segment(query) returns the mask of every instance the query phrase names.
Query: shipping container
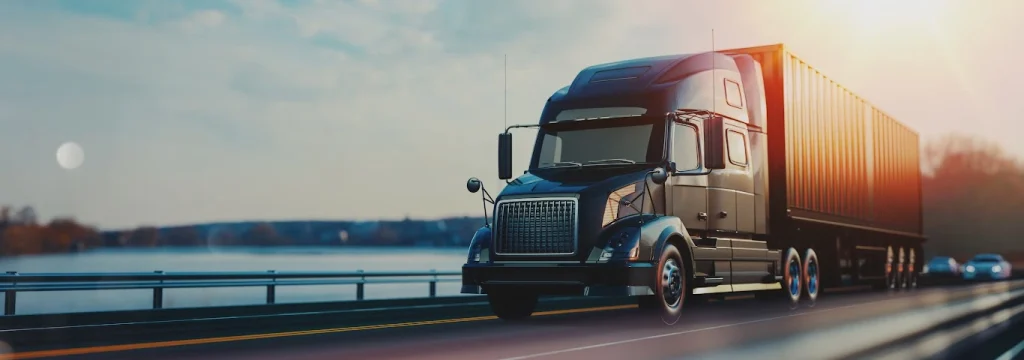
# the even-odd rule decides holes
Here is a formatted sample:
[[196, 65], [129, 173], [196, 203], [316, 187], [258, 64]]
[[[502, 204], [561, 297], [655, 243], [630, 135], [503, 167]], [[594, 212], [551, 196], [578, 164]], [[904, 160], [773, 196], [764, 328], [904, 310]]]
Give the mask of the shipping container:
[[765, 83], [770, 187], [770, 215], [773, 227], [778, 228], [788, 219], [830, 223], [915, 237], [922, 237], [921, 181], [918, 134], [857, 94], [825, 75], [781, 45], [771, 45], [721, 51], [729, 55], [748, 54], [761, 64]]

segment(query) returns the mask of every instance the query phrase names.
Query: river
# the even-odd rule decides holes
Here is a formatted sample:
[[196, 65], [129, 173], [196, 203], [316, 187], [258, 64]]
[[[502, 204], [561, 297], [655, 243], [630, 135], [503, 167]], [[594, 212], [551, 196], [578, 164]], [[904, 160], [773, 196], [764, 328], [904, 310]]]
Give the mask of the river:
[[[0, 271], [17, 271], [21, 273], [142, 272], [161, 270], [167, 272], [220, 271], [393, 271], [423, 271], [434, 269], [441, 271], [458, 271], [466, 258], [466, 248], [335, 248], [293, 247], [289, 248], [205, 248], [183, 249], [104, 249], [79, 253], [0, 258]], [[16, 314], [122, 310], [150, 308], [152, 304], [152, 290], [86, 290], [88, 291], [32, 292], [18, 293]], [[265, 302], [265, 287], [232, 288], [168, 289], [164, 291], [164, 308], [172, 308], [230, 305], [261, 304]], [[322, 301], [355, 300], [356, 285], [332, 285], [328, 286], [280, 286], [276, 292], [276, 303]], [[407, 284], [366, 284], [365, 299], [420, 297], [428, 296], [428, 286], [426, 282]], [[460, 286], [459, 282], [439, 282], [437, 288], [438, 296], [459, 295]]]

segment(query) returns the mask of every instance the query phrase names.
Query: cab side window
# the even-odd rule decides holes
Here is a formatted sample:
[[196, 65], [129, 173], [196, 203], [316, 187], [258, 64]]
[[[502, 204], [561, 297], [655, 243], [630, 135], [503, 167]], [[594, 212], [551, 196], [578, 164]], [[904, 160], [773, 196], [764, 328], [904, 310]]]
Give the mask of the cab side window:
[[748, 165], [746, 137], [741, 133], [734, 130], [728, 130], [726, 136], [729, 160], [734, 164], [738, 166], [744, 166]]
[[686, 171], [699, 169], [701, 165], [701, 156], [698, 132], [697, 128], [692, 125], [684, 124], [676, 126], [676, 132], [673, 147], [673, 158], [676, 164], [676, 171]]

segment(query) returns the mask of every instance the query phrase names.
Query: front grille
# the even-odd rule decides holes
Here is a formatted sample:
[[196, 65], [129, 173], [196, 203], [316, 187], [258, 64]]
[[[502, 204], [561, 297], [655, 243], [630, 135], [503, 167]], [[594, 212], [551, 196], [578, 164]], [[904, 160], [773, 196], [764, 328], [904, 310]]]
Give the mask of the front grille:
[[499, 255], [572, 255], [576, 253], [577, 235], [577, 213], [578, 203], [576, 198], [545, 198], [543, 199], [528, 199], [504, 200], [499, 202], [495, 214], [495, 253]]

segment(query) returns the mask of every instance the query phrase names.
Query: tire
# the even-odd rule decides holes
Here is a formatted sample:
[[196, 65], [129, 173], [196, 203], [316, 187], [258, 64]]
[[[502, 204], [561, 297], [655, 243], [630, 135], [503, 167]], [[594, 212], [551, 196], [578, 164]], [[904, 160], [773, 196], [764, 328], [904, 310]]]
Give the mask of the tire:
[[662, 320], [666, 325], [673, 325], [681, 318], [682, 309], [687, 297], [687, 274], [685, 264], [679, 251], [674, 245], [666, 244], [658, 261], [655, 295]]
[[907, 272], [906, 271], [907, 279], [907, 290], [914, 290], [918, 288], [918, 276], [919, 272], [917, 267], [917, 263], [918, 249], [914, 248], [910, 248], [908, 253]]
[[804, 293], [811, 302], [815, 302], [820, 290], [820, 265], [814, 249], [808, 248], [805, 252], [801, 274], [803, 289], [804, 287]]
[[782, 288], [783, 292], [788, 298], [791, 304], [797, 304], [800, 299], [802, 291], [802, 263], [799, 254], [794, 248], [788, 248], [783, 255], [782, 271], [783, 275]]
[[897, 268], [898, 264], [895, 258], [896, 256], [892, 247], [887, 245], [885, 267], [884, 271], [885, 277], [885, 288], [890, 291], [894, 290], [897, 286], [898, 274]]
[[488, 299], [493, 313], [500, 319], [509, 321], [520, 320], [530, 317], [535, 310], [538, 300], [538, 296], [534, 294], [503, 291], [497, 292], [488, 292]]
[[905, 290], [907, 287], [907, 264], [906, 249], [903, 247], [899, 247], [897, 261], [897, 275], [896, 290]]

